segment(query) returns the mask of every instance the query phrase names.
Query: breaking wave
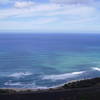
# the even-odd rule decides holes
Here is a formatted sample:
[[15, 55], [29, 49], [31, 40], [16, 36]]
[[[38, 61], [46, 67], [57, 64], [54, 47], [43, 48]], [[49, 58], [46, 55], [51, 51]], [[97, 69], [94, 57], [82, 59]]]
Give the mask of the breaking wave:
[[34, 83], [28, 83], [16, 82], [9, 81], [4, 83], [5, 86], [16, 87], [24, 88], [28, 88], [31, 89], [29, 88], [34, 89], [47, 89], [49, 87], [43, 86], [39, 86]]
[[41, 78], [44, 80], [63, 80], [69, 78], [75, 77], [84, 73], [86, 72], [84, 71], [79, 71], [81, 72], [76, 72], [68, 73], [57, 75], [46, 75]]
[[10, 75], [9, 76], [9, 77], [20, 78], [26, 76], [32, 75], [32, 73], [30, 72], [16, 72], [18, 73], [14, 73]]
[[93, 70], [100, 71], [100, 68], [96, 67], [92, 67]]
[[24, 85], [19, 82], [11, 83], [13, 82], [5, 82], [4, 85], [11, 86], [21, 86]]

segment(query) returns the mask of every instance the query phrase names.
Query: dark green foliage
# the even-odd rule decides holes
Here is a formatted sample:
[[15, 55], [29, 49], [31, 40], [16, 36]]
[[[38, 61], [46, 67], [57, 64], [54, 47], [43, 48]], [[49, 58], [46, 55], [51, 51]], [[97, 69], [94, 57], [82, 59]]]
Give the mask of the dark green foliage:
[[67, 89], [68, 88], [81, 88], [88, 87], [99, 86], [100, 84], [100, 78], [96, 78], [92, 79], [82, 80], [79, 81], [66, 84], [65, 83], [63, 87]]
[[16, 93], [16, 91], [11, 89], [0, 89], [0, 94], [12, 94]]
[[92, 79], [82, 80], [66, 84], [63, 86], [56, 88], [52, 88], [44, 90], [34, 90], [34, 91], [30, 89], [19, 90], [17, 89], [18, 90], [14, 89], [0, 89], [0, 100], [100, 100], [100, 78], [96, 78]]

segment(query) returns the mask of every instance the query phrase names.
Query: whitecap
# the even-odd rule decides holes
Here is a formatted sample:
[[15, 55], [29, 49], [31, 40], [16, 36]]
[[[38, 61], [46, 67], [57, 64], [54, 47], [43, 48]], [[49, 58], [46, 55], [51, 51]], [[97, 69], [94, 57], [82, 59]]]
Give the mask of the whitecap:
[[100, 71], [100, 68], [96, 67], [92, 67], [93, 70]]
[[4, 83], [5, 86], [16, 87], [24, 88], [31, 89], [48, 89], [48, 87], [44, 86], [39, 86], [34, 83], [28, 83], [16, 82], [9, 81]]
[[4, 85], [11, 86], [21, 86], [24, 85], [19, 82], [11, 83], [13, 82], [5, 82]]
[[48, 89], [50, 87], [36, 85], [30, 84], [26, 84], [26, 86], [25, 84], [23, 88], [27, 88], [35, 90], [36, 89]]
[[56, 75], [46, 75], [42, 77], [42, 80], [53, 80], [54, 81], [59, 80], [63, 80], [69, 78], [75, 77], [84, 73], [85, 73], [85, 71], [81, 71], [79, 72], [75, 72], [62, 74]]
[[9, 77], [20, 78], [26, 76], [32, 75], [32, 73], [28, 72], [16, 72], [18, 73], [14, 73], [10, 75], [9, 76]]

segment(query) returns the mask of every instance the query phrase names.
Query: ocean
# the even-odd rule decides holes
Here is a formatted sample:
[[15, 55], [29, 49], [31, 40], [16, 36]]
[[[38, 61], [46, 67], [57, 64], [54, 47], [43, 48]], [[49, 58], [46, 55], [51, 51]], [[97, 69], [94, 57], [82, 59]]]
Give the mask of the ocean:
[[52, 87], [61, 85], [67, 82], [83, 79], [98, 77], [100, 77], [100, 35], [98, 34], [41, 34], [23, 34], [17, 34], [13, 33], [15, 34], [0, 34], [0, 88], [21, 88], [44, 89]]

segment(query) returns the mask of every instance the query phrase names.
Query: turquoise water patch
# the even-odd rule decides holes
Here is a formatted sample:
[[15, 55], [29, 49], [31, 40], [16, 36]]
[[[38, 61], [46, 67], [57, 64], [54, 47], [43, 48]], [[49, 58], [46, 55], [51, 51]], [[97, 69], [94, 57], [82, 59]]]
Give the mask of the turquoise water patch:
[[29, 34], [20, 35], [22, 34], [18, 35], [4, 34], [6, 35], [0, 35], [0, 88], [46, 88], [59, 85], [72, 80], [73, 80], [96, 77], [100, 77], [100, 35], [93, 35], [86, 34], [88, 35], [82, 34], [83, 35], [73, 34], [51, 34], [53, 35], [47, 34], [33, 34], [27, 35]]

